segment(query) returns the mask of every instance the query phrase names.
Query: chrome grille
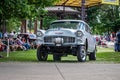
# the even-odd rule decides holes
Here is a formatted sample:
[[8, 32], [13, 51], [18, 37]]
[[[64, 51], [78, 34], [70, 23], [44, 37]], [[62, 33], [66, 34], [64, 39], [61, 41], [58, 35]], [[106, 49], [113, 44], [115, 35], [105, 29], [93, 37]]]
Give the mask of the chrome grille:
[[75, 37], [71, 37], [61, 36], [47, 36], [45, 37], [44, 38], [44, 42], [47, 43], [53, 43], [53, 40], [56, 38], [63, 38], [65, 44], [66, 43], [74, 43], [75, 41]]

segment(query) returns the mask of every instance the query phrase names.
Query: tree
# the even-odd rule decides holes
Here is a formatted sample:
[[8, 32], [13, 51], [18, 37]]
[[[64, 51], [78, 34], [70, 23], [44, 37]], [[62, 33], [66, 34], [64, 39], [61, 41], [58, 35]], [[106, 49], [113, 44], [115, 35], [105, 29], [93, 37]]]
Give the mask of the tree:
[[88, 21], [91, 26], [95, 26], [93, 27], [94, 33], [98, 33], [101, 34], [99, 33], [109, 32], [107, 33], [112, 32], [116, 32], [120, 27], [120, 18], [119, 11], [120, 13], [119, 9], [120, 7], [119, 6], [109, 5], [103, 5], [99, 6], [96, 6], [89, 8], [87, 12], [88, 16]]
[[[34, 8], [31, 10], [32, 11], [32, 14], [34, 14], [34, 19], [36, 23], [37, 20], [40, 20], [41, 22], [40, 24], [41, 24], [43, 19], [42, 19], [45, 14], [48, 12], [43, 9], [48, 6], [52, 6], [56, 1], [59, 1], [59, 0], [28, 0], [28, 3], [30, 6], [34, 6]], [[31, 18], [32, 18], [33, 15], [32, 16], [30, 11], [30, 16], [29, 16], [30, 22], [32, 22], [31, 20], [32, 20]], [[42, 28], [42, 25], [40, 25], [40, 28]], [[34, 13], [33, 13], [34, 12]], [[31, 23], [30, 23], [31, 24]], [[37, 25], [37, 24], [36, 25]]]
[[87, 9], [87, 22], [88, 22], [91, 27], [92, 25], [92, 29], [94, 33], [99, 33], [98, 29], [97, 31], [98, 27], [97, 29], [98, 25], [100, 25], [99, 20], [98, 22], [98, 17], [97, 17], [99, 14], [98, 10], [100, 9], [99, 6], [93, 6], [95, 7], [91, 7]]
[[6, 27], [5, 26], [6, 21], [10, 20], [12, 18], [19, 18], [16, 20], [19, 20], [29, 18], [34, 18], [39, 17], [40, 13], [42, 15], [44, 11], [43, 12], [43, 8], [46, 6], [49, 6], [55, 2], [56, 1], [58, 0], [1, 0], [0, 5], [1, 6], [0, 9], [0, 26], [1, 24], [5, 25], [0, 27], [2, 28]]
[[[27, 15], [27, 10], [28, 8], [26, 4], [27, 4], [27, 0], [1, 0], [0, 5], [1, 6], [0, 9], [0, 26], [2, 24], [1, 28], [7, 27], [6, 26], [5, 22], [6, 24], [7, 22], [5, 21], [8, 21], [12, 18], [25, 18]], [[4, 30], [3, 32], [5, 32]]]
[[101, 14], [100, 20], [102, 24], [103, 22], [105, 24], [104, 27], [106, 27], [109, 32], [113, 32], [112, 31], [116, 32], [120, 27], [120, 22], [119, 24], [120, 19], [118, 18], [120, 18], [119, 14], [120, 10], [119, 12], [119, 6], [108, 5], [105, 5], [101, 6], [100, 14]]

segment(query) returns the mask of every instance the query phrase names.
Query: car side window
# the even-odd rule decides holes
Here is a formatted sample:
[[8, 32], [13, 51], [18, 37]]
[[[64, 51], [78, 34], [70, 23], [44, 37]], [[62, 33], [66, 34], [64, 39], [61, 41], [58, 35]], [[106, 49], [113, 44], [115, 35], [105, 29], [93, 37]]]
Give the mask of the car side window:
[[88, 25], [85, 25], [85, 30], [89, 33], [91, 33], [91, 31]]
[[85, 27], [84, 23], [80, 23], [79, 28], [79, 29], [84, 30], [85, 29], [84, 25]]

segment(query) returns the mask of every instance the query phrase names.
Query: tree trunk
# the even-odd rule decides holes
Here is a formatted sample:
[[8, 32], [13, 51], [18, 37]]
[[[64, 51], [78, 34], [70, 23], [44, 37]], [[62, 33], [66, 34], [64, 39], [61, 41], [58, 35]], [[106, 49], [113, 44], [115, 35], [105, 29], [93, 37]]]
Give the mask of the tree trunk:
[[37, 20], [36, 18], [34, 25], [34, 34], [38, 33], [37, 32]]
[[22, 24], [21, 25], [21, 33], [26, 33], [26, 20], [21, 20]]
[[6, 31], [6, 21], [4, 20], [1, 21], [2, 25], [1, 23], [1, 29], [2, 31], [0, 32], [5, 33]]
[[2, 23], [0, 18], [0, 32], [2, 32], [2, 26], [1, 28]]
[[42, 29], [43, 25], [43, 19], [41, 17], [40, 22], [40, 29]]

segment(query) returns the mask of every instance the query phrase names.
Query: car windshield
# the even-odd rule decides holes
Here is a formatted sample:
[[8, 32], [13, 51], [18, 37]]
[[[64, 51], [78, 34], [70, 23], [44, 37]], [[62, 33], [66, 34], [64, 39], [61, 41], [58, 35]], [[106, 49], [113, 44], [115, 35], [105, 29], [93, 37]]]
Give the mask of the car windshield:
[[62, 21], [60, 22], [55, 22], [50, 25], [50, 29], [63, 28], [76, 29], [77, 29], [77, 26], [79, 26], [79, 22], [71, 21]]
[[36, 38], [37, 37], [33, 34], [31, 34], [28, 36], [32, 39]]

